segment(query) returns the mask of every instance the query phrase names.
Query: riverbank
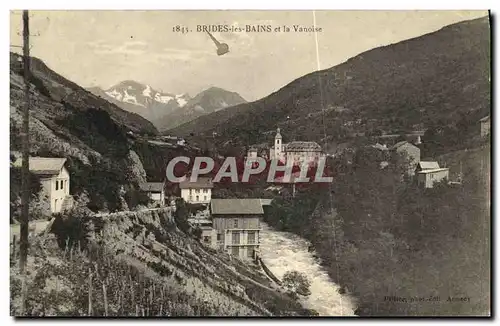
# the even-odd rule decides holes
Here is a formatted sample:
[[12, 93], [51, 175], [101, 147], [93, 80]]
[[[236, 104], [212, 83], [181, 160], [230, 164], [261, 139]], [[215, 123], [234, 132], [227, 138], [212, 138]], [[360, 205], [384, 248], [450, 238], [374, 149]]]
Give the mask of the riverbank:
[[327, 272], [321, 265], [321, 261], [315, 257], [313, 252], [308, 251], [310, 242], [292, 233], [278, 231], [262, 222], [261, 241], [261, 257], [267, 266], [277, 278], [282, 279], [286, 272], [294, 270], [303, 273], [307, 276], [311, 283], [310, 289], [311, 293], [308, 297], [302, 297], [301, 302], [304, 307], [317, 311], [320, 316], [353, 316], [355, 306], [351, 297], [339, 293], [340, 286], [334, 283], [330, 278]]

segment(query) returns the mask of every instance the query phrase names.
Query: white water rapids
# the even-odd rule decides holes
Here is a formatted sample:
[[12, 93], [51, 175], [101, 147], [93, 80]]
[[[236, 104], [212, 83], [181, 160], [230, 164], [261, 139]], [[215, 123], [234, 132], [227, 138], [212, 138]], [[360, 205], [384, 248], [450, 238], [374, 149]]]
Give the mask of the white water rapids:
[[277, 278], [282, 279], [284, 274], [288, 271], [294, 270], [306, 274], [311, 284], [310, 289], [311, 294], [307, 297], [301, 300], [301, 302], [305, 308], [314, 309], [322, 316], [354, 316], [354, 309], [353, 300], [346, 295], [342, 295], [338, 293], [339, 286], [332, 281], [325, 270], [321, 267], [318, 259], [313, 256], [314, 253], [307, 251], [310, 243], [306, 240], [292, 233], [276, 231], [266, 224], [261, 222], [262, 230], [260, 236], [260, 256], [266, 265]]

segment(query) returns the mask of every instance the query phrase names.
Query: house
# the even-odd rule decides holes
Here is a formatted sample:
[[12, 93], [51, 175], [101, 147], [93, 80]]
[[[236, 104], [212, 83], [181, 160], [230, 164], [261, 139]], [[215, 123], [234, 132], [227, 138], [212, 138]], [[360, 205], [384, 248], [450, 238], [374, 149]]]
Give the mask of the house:
[[274, 145], [270, 148], [269, 155], [270, 159], [278, 159], [281, 161], [291, 165], [301, 165], [305, 162], [311, 164], [317, 164], [319, 158], [325, 156], [320, 145], [315, 142], [305, 141], [295, 141], [284, 144], [282, 141], [282, 137], [280, 133], [280, 128], [277, 128]]
[[163, 206], [165, 205], [165, 196], [164, 183], [162, 182], [148, 182], [140, 184], [140, 187], [141, 191], [145, 192], [152, 201]]
[[481, 137], [485, 137], [489, 135], [490, 133], [490, 115], [489, 115], [481, 119], [480, 120], [480, 125]]
[[213, 185], [212, 179], [207, 177], [199, 177], [196, 182], [190, 182], [189, 177], [184, 181], [179, 184], [181, 192], [181, 197], [186, 203], [199, 204], [206, 204], [210, 203]]
[[407, 141], [400, 141], [390, 148], [390, 150], [393, 155], [396, 154], [401, 158], [405, 158], [408, 159], [408, 165], [406, 174], [410, 176], [414, 176], [415, 172], [417, 166], [420, 161], [420, 149], [416, 146], [412, 144]]
[[216, 231], [217, 237], [217, 246], [232, 255], [241, 258], [253, 259], [259, 251], [260, 220], [263, 216], [264, 212], [260, 199], [212, 199], [210, 209], [213, 222], [213, 227]]
[[[30, 172], [38, 176], [43, 190], [49, 199], [51, 213], [59, 213], [71, 208], [73, 205], [73, 198], [70, 194], [70, 175], [65, 166], [66, 158], [56, 158], [34, 157], [29, 157], [29, 168]], [[13, 165], [17, 167], [22, 167], [22, 159], [20, 158], [15, 161]]]
[[417, 179], [417, 183], [421, 186], [425, 188], [433, 188], [434, 183], [449, 179], [449, 168], [440, 168], [438, 162], [432, 161], [423, 161], [418, 164], [416, 169]]
[[191, 226], [200, 228], [202, 232], [201, 235], [201, 242], [205, 245], [215, 249], [217, 248], [217, 233], [213, 226], [213, 221], [209, 219], [205, 218], [191, 218], [187, 220]]
[[250, 147], [248, 151], [247, 152], [247, 159], [253, 159], [257, 158], [258, 154], [258, 149], [255, 147]]

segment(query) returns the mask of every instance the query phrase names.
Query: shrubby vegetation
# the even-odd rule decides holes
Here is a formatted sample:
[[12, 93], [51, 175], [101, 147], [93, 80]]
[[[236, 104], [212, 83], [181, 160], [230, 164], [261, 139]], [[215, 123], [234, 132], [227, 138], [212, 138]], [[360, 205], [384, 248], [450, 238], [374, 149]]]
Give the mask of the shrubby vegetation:
[[[18, 219], [21, 213], [21, 199], [22, 195], [21, 182], [21, 167], [10, 167], [10, 221], [13, 222], [13, 218]], [[30, 219], [35, 219], [44, 215], [47, 214], [47, 209], [43, 203], [43, 198], [41, 198], [41, 189], [40, 178], [36, 175], [32, 173], [29, 173], [30, 188], [30, 213], [29, 215]]]
[[284, 274], [282, 281], [282, 284], [285, 289], [294, 296], [300, 295], [307, 296], [311, 294], [309, 289], [310, 285], [310, 282], [306, 275], [297, 271], [289, 271]]

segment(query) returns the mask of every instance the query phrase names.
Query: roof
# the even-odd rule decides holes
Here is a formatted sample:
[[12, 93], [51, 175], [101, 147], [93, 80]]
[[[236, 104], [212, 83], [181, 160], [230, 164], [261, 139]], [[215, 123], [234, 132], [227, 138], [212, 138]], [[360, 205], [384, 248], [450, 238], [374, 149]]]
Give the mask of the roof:
[[423, 170], [416, 173], [423, 174], [433, 173], [435, 172], [446, 171], [450, 169], [448, 168], [435, 168], [437, 169], [433, 169]]
[[211, 210], [212, 214], [217, 215], [241, 215], [250, 214], [248, 215], [264, 214], [260, 199], [211, 199]]
[[[29, 170], [33, 173], [39, 175], [56, 175], [60, 173], [67, 159], [65, 158], [56, 158], [34, 157], [29, 157]], [[22, 166], [22, 160], [20, 157], [14, 164], [14, 166]]]
[[434, 169], [438, 169], [440, 168], [438, 162], [434, 161], [420, 161], [418, 165], [418, 167], [422, 169], [423, 170]]
[[314, 142], [299, 141], [295, 141], [293, 142], [287, 143], [285, 146], [285, 151], [321, 151], [321, 147], [318, 143]]
[[146, 182], [148, 183], [143, 183], [139, 185], [141, 190], [143, 191], [154, 192], [162, 192], [164, 187], [164, 183], [160, 182]]
[[410, 146], [418, 148], [418, 147], [412, 144], [405, 140], [406, 141], [401, 141], [397, 143], [389, 149], [394, 150], [396, 150], [405, 145], [410, 145]]
[[489, 120], [490, 120], [490, 115], [488, 115], [479, 120], [481, 122], [485, 122]]
[[199, 189], [208, 188], [213, 188], [212, 178], [203, 177], [199, 177], [195, 182], [191, 182], [189, 178], [189, 176], [187, 179], [179, 184], [180, 189], [184, 189], [195, 188]]

